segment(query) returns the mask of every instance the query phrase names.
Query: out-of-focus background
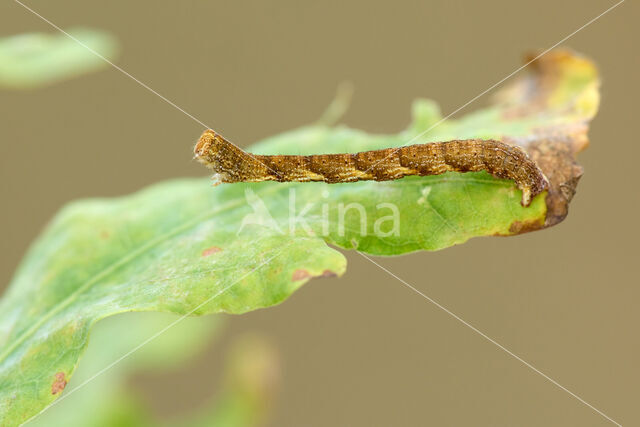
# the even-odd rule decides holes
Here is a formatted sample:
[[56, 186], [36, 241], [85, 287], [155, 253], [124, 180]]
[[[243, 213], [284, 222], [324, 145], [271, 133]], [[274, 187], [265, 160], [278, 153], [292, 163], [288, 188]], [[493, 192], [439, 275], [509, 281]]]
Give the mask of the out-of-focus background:
[[[106, 30], [118, 40], [120, 53], [115, 62], [132, 75], [241, 146], [318, 119], [341, 81], [352, 81], [357, 92], [343, 122], [369, 131], [396, 132], [408, 123], [410, 102], [419, 96], [436, 99], [446, 115], [517, 69], [526, 50], [550, 47], [613, 5], [613, 1], [330, 1], [321, 2], [271, 1], [96, 2], [27, 0], [27, 4], [62, 28], [81, 26]], [[640, 377], [638, 243], [637, 136], [639, 4], [627, 1], [563, 43], [592, 58], [599, 66], [603, 81], [601, 110], [590, 128], [591, 146], [579, 158], [586, 170], [566, 221], [551, 229], [511, 238], [481, 238], [443, 251], [377, 259], [381, 264], [625, 426], [640, 424], [637, 408]], [[161, 419], [201, 408], [221, 377], [221, 356], [233, 338], [250, 331], [270, 338], [279, 355], [281, 375], [279, 394], [270, 405], [270, 426], [376, 425], [575, 426], [610, 425], [604, 418], [355, 253], [347, 253], [349, 269], [343, 278], [312, 281], [280, 306], [226, 319], [228, 324], [215, 346], [165, 373], [137, 374], [129, 383]], [[29, 244], [63, 203], [82, 197], [124, 195], [161, 180], [184, 176], [204, 176], [207, 172], [191, 160], [192, 146], [203, 126], [111, 67], [38, 89], [16, 91], [0, 90], [0, 289], [6, 285]], [[0, 5], [0, 37], [27, 32], [56, 32], [50, 26], [18, 4], [8, 0]], [[488, 102], [485, 95], [458, 114], [478, 108]]]

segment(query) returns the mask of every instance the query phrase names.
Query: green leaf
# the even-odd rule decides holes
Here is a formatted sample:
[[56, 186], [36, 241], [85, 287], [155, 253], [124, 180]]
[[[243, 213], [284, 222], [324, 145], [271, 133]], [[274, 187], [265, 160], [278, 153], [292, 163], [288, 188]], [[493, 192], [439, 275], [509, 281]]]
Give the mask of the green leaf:
[[0, 38], [0, 88], [26, 89], [44, 86], [109, 66], [105, 61], [89, 50], [90, 49], [110, 60], [115, 57], [117, 50], [117, 43], [111, 35], [105, 32], [91, 29], [77, 28], [68, 30], [70, 37], [61, 33], [48, 34], [42, 33], [29, 33]]
[[[65, 398], [28, 423], [29, 427], [64, 425], [68, 427], [130, 425], [153, 425], [151, 415], [127, 382], [134, 373], [159, 371], [177, 367], [194, 358], [215, 336], [222, 323], [220, 316], [190, 317], [179, 322], [132, 354], [112, 366], [113, 362], [152, 336], [176, 321], [178, 316], [164, 313], [125, 313], [100, 321], [95, 328], [81, 364], [69, 382], [68, 389], [72, 390], [86, 382], [87, 386], [72, 394], [65, 394]], [[107, 367], [104, 375], [93, 377]]]
[[32, 417], [61, 394], [61, 379], [69, 379], [87, 342], [89, 331], [97, 320], [124, 311], [161, 311], [195, 315], [220, 312], [241, 313], [280, 303], [311, 278], [342, 274], [346, 268], [344, 256], [326, 244], [381, 255], [395, 255], [417, 250], [438, 250], [478, 236], [514, 234], [552, 225], [563, 219], [581, 172], [573, 157], [586, 143], [586, 131], [598, 105], [598, 77], [592, 62], [566, 51], [553, 51], [531, 65], [531, 72], [502, 90], [491, 107], [428, 129], [441, 120], [435, 103], [416, 102], [413, 121], [407, 130], [394, 135], [374, 135], [341, 126], [313, 125], [267, 139], [253, 148], [254, 152], [301, 154], [360, 151], [401, 145], [415, 137], [417, 142], [466, 138], [496, 138], [525, 147], [552, 184], [526, 208], [520, 205], [521, 192], [509, 181], [496, 179], [485, 173], [452, 173], [428, 177], [410, 177], [390, 182], [364, 182], [328, 185], [323, 183], [271, 183], [222, 185], [211, 189], [207, 179], [184, 179], [161, 183], [130, 196], [117, 199], [98, 199], [73, 202], [60, 212], [29, 251], [0, 306], [0, 416], [8, 426]]
[[[136, 374], [175, 369], [191, 360], [215, 339], [223, 322], [221, 316], [189, 317], [179, 322], [129, 356], [114, 364], [121, 356], [175, 322], [179, 317], [163, 313], [125, 313], [105, 319], [96, 325], [82, 362], [67, 386], [72, 390], [87, 383], [80, 391], [67, 396], [42, 414], [27, 423], [28, 427], [63, 425], [68, 427], [101, 426], [152, 426], [161, 424], [165, 426], [231, 426], [246, 427], [262, 425], [270, 414], [273, 401], [277, 392], [280, 378], [277, 352], [269, 341], [259, 335], [245, 334], [234, 336], [227, 354], [222, 380], [216, 381], [203, 376], [202, 381], [211, 385], [209, 401], [193, 413], [179, 414], [168, 420], [155, 417], [135, 388], [130, 387], [131, 377]], [[105, 374], [97, 376], [105, 367], [109, 367]]]

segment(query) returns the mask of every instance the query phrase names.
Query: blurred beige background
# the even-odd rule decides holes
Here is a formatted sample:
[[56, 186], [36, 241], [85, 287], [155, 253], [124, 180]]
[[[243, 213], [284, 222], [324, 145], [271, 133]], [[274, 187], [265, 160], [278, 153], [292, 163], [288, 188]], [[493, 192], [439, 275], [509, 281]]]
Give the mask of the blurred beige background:
[[[102, 2], [29, 0], [28, 4], [61, 27], [84, 25], [111, 31], [121, 42], [120, 66], [241, 146], [316, 119], [331, 99], [339, 82], [349, 80], [356, 86], [355, 98], [345, 120], [351, 126], [382, 132], [394, 132], [408, 124], [410, 103], [416, 96], [437, 99], [446, 115], [517, 68], [526, 49], [549, 47], [612, 5], [613, 1], [331, 1], [242, 1]], [[512, 238], [482, 238], [443, 251], [380, 259], [380, 263], [624, 425], [640, 425], [638, 408], [640, 373], [638, 251], [637, 133], [639, 6], [629, 0], [563, 44], [591, 56], [600, 67], [603, 82], [601, 111], [591, 126], [591, 147], [579, 157], [586, 170], [566, 221], [553, 229]], [[231, 319], [227, 339], [243, 331], [259, 331], [273, 338], [281, 351], [284, 378], [272, 426], [380, 425], [497, 426], [605, 426], [611, 423], [356, 254], [348, 252], [349, 268], [344, 278], [312, 281], [282, 305]], [[123, 195], [165, 178], [206, 175], [191, 159], [191, 146], [202, 130], [201, 126], [115, 70], [108, 69], [44, 89], [20, 92], [0, 92], [0, 234], [0, 288], [5, 287], [31, 240], [63, 204], [79, 197]], [[161, 416], [186, 411], [204, 402], [219, 364], [221, 348], [219, 344], [182, 371], [138, 379], [131, 385], [141, 389]], [[0, 4], [0, 35], [53, 29], [11, 1]], [[488, 99], [484, 96], [459, 114], [481, 107]], [[174, 393], [166, 394], [165, 383], [171, 382]]]

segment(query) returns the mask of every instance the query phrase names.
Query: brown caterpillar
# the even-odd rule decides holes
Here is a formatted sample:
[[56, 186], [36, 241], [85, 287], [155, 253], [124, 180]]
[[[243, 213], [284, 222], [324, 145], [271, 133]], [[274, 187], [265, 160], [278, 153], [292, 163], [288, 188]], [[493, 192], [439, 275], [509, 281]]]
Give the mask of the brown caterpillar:
[[219, 183], [275, 181], [282, 182], [294, 181], [299, 182], [322, 181], [328, 183], [342, 183], [369, 180], [381, 181], [394, 180], [410, 175], [428, 176], [441, 174], [450, 171], [463, 172], [484, 170], [497, 178], [513, 180], [522, 193], [521, 205], [528, 207], [534, 197], [549, 187], [547, 179], [538, 167], [521, 148], [498, 141], [473, 139], [421, 144], [348, 154], [294, 155], [256, 155], [245, 152], [212, 130], [205, 130], [195, 147], [195, 158], [215, 172], [214, 179]]

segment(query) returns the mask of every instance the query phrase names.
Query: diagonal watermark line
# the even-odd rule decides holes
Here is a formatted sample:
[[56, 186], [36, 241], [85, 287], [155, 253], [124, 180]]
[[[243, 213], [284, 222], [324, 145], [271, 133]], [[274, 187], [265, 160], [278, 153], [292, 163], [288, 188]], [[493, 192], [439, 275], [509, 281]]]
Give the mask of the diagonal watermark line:
[[[34, 10], [19, 0], [13, 0], [17, 3], [30, 12], [35, 15], [48, 24], [80, 45], [99, 58], [137, 83], [144, 88], [157, 96], [173, 107], [192, 119], [208, 130], [212, 128], [176, 104], [172, 101], [156, 91], [152, 88], [135, 77], [84, 43], [61, 28], [57, 25]], [[275, 171], [270, 167], [262, 162], [253, 155], [243, 150], [236, 146], [242, 154], [260, 163], [277, 176], [281, 175]], [[236, 145], [228, 141], [232, 145]]]
[[599, 19], [603, 16], [622, 4], [626, 0], [621, 0], [604, 11], [548, 48], [500, 80], [465, 103], [429, 127], [400, 146], [391, 151], [388, 156], [380, 160], [367, 169], [365, 172], [368, 172], [380, 163], [385, 161], [403, 147], [410, 144], [423, 136], [469, 105], [495, 88], [549, 52], [579, 32]]
[[[278, 253], [261, 263], [257, 266], [198, 305], [185, 314], [180, 317], [133, 348], [103, 368], [74, 388], [66, 392], [61, 396], [25, 422], [25, 424], [37, 417], [48, 409], [57, 404], [92, 381], [99, 376], [103, 374], [114, 366], [134, 353], [147, 344], [155, 339], [162, 334], [194, 313], [199, 309], [212, 301], [216, 298], [224, 293], [240, 281], [269, 263], [284, 252], [284, 247]], [[286, 246], [290, 246], [292, 243]]]
[[573, 392], [568, 389], [552, 378], [493, 339], [442, 305], [387, 269], [365, 254], [356, 250], [356, 252], [416, 293], [418, 294], [443, 311], [487, 340], [520, 362], [547, 380], [599, 414], [606, 419], [616, 425], [622, 427], [622, 425], [595, 407]]

